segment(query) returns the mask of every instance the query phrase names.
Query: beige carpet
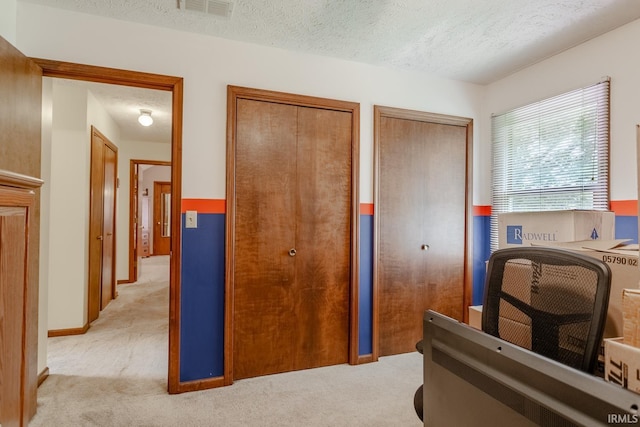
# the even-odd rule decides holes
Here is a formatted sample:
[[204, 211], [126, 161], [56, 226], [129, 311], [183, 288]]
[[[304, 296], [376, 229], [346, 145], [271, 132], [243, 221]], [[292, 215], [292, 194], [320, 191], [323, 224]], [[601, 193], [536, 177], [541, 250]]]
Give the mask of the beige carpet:
[[168, 290], [168, 257], [152, 257], [144, 260], [140, 279], [136, 284], [120, 285], [118, 298], [110, 303], [85, 335], [51, 338], [48, 342], [48, 364], [51, 376], [38, 388], [38, 412], [29, 426], [100, 426], [109, 427], [132, 426], [354, 426], [421, 426], [413, 408], [413, 393], [422, 381], [422, 360], [418, 352], [381, 358], [378, 362], [356, 366], [341, 365], [241, 380], [228, 387], [170, 396], [166, 391], [167, 366]]

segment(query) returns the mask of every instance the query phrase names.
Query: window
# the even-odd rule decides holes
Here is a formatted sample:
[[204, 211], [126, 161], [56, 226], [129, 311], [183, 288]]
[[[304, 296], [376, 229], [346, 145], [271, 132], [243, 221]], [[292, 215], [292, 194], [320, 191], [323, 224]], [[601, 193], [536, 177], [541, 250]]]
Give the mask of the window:
[[492, 187], [491, 250], [497, 249], [498, 241], [497, 214], [505, 212], [581, 209], [609, 210], [609, 78], [602, 82], [512, 110], [492, 117], [493, 180]]

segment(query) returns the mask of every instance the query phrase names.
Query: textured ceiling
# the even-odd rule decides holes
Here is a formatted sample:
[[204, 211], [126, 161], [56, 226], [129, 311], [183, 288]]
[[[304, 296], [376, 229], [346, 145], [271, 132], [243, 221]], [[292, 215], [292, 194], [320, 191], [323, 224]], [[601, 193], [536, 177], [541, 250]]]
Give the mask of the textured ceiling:
[[482, 84], [488, 83], [640, 17], [640, 1], [636, 0], [232, 0], [233, 12], [230, 19], [178, 8], [179, 0], [20, 0], [92, 14], [249, 42], [303, 52], [398, 68], [416, 70], [448, 78]]
[[[171, 143], [172, 115], [172, 97], [171, 92], [165, 91], [89, 82], [77, 80], [69, 80], [56, 78], [54, 83], [63, 87], [85, 88], [91, 92], [118, 125], [123, 139], [141, 141], [167, 143]], [[153, 124], [148, 127], [141, 126], [137, 121], [141, 109], [147, 109], [152, 111]]]
[[446, 78], [480, 84], [487, 84], [620, 26], [640, 18], [640, 0], [231, 0], [233, 11], [230, 18], [180, 9], [181, 0], [18, 0], [130, 21], [297, 51], [400, 69], [414, 70]]

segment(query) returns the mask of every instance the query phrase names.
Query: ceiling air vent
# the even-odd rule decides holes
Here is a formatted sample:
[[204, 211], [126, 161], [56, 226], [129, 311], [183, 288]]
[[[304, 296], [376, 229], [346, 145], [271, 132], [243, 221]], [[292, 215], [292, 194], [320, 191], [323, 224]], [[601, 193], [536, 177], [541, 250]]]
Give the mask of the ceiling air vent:
[[212, 15], [226, 18], [230, 18], [233, 10], [233, 3], [229, 1], [219, 0], [180, 0], [180, 9], [193, 11]]

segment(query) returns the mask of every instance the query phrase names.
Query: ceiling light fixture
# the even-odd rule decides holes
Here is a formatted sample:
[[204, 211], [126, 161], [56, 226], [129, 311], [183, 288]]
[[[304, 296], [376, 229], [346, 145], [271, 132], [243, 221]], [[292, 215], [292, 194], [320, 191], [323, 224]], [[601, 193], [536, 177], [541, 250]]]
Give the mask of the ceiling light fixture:
[[138, 120], [141, 125], [146, 127], [151, 125], [153, 123], [153, 119], [151, 116], [152, 111], [147, 109], [141, 109], [140, 111], [140, 115], [138, 118]]

